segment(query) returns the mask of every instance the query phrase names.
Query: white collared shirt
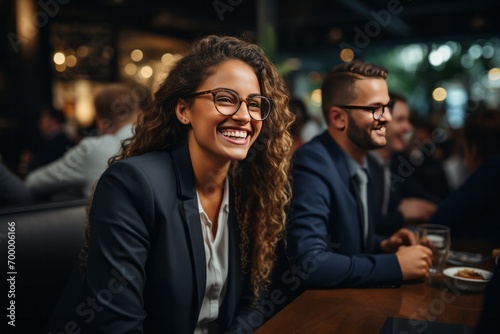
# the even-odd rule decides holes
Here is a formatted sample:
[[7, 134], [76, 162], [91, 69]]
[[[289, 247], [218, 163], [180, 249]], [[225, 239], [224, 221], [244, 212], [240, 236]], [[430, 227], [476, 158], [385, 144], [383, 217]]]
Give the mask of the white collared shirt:
[[211, 233], [212, 223], [202, 207], [198, 192], [197, 194], [198, 204], [204, 243], [206, 263], [206, 288], [196, 328], [194, 334], [209, 334], [218, 332], [215, 320], [219, 317], [219, 309], [223, 301], [225, 294], [228, 269], [228, 230], [227, 225], [229, 209], [229, 183], [226, 177], [224, 188], [224, 194], [218, 216], [218, 224], [215, 237]]
[[361, 202], [357, 205], [361, 205], [363, 209], [363, 218], [360, 217], [361, 221], [363, 225], [362, 231], [363, 239], [366, 245], [368, 236], [369, 224], [369, 220], [367, 191], [367, 184], [370, 178], [370, 174], [366, 158], [364, 158], [363, 164], [359, 164], [354, 158], [343, 150], [340, 151], [344, 154], [346, 164], [350, 174], [350, 177], [356, 177], [356, 181], [359, 188], [361, 184], [359, 178], [358, 173], [359, 169], [365, 172], [363, 173], [365, 181], [361, 189], [358, 189], [360, 197], [359, 199]]

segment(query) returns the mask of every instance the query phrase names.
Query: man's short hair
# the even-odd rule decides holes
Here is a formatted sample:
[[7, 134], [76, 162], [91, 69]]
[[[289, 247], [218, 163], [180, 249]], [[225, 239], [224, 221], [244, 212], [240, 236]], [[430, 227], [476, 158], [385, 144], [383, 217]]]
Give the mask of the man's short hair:
[[328, 113], [330, 106], [338, 104], [347, 104], [357, 97], [354, 85], [357, 80], [368, 78], [375, 78], [386, 79], [388, 75], [388, 71], [383, 67], [363, 62], [359, 60], [340, 64], [332, 68], [331, 72], [328, 72], [324, 79], [321, 87], [322, 95], [322, 109], [325, 120], [328, 124]]
[[139, 107], [139, 101], [134, 95], [131, 89], [122, 84], [108, 84], [101, 89], [94, 97], [94, 104], [96, 113], [100, 118], [109, 120], [114, 124], [119, 124], [135, 116], [135, 114]]

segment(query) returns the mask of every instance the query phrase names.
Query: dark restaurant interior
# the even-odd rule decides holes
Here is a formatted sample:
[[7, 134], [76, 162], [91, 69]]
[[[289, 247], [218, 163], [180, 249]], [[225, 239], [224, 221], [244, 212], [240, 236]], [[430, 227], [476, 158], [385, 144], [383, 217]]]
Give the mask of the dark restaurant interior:
[[[96, 113], [93, 101], [94, 94], [108, 83], [123, 83], [149, 95], [144, 101], [149, 101], [173, 64], [182, 57], [191, 42], [204, 35], [215, 34], [235, 36], [258, 44], [272, 61], [288, 86], [291, 95], [304, 103], [304, 116], [321, 129], [325, 127], [321, 109], [321, 81], [334, 65], [357, 60], [377, 64], [389, 70], [387, 83], [389, 90], [405, 96], [410, 109], [415, 138], [412, 146], [425, 154], [431, 138], [437, 144], [436, 133], [446, 133], [453, 145], [432, 148], [442, 162], [449, 158], [463, 169], [462, 130], [470, 112], [482, 106], [499, 111], [500, 104], [500, 1], [484, 0], [184, 0], [0, 0], [0, 28], [2, 39], [0, 57], [0, 162], [22, 182], [29, 172], [28, 163], [44, 138], [39, 129], [42, 112], [47, 109], [61, 110], [65, 118], [64, 131], [76, 142], [96, 133]], [[25, 261], [18, 282], [20, 305], [17, 311], [28, 333], [33, 333], [48, 319], [72, 272], [75, 258], [79, 253], [87, 198], [70, 196], [67, 204], [48, 203], [44, 208], [2, 207], [2, 229], [7, 222], [26, 219], [26, 225], [18, 224], [18, 255], [19, 264]], [[350, 306], [353, 316], [339, 319], [351, 325], [356, 321], [361, 326], [372, 326], [360, 320], [362, 304], [367, 300], [370, 306], [362, 310], [369, 313], [380, 307], [376, 298], [387, 298], [387, 314], [368, 316], [377, 322], [376, 334], [388, 314], [428, 321], [435, 320], [472, 326], [480, 315], [483, 299], [475, 292], [457, 292], [451, 302], [441, 286], [429, 292], [429, 285], [411, 284], [392, 300], [398, 289], [391, 289], [387, 297], [383, 290], [376, 290], [372, 297], [347, 290], [331, 298], [346, 298], [357, 303]], [[321, 313], [320, 308], [328, 309], [330, 301], [318, 292], [307, 294], [310, 304], [288, 307], [289, 312], [258, 333], [309, 332], [304, 326], [296, 328], [296, 317], [305, 311], [310, 317], [304, 323], [320, 332], [356, 333], [342, 326], [330, 327], [340, 312]], [[445, 190], [431, 176], [422, 182], [443, 199], [464, 182], [468, 171], [463, 170], [462, 179], [449, 180]], [[463, 243], [463, 251], [491, 253], [490, 244]], [[491, 270], [494, 265], [490, 257], [481, 257], [480, 268]], [[418, 314], [412, 309], [425, 303], [431, 310]], [[439, 304], [445, 307], [434, 312], [431, 308]], [[66, 222], [79, 219], [78, 223], [72, 226]], [[6, 234], [0, 230], [0, 245]], [[60, 216], [50, 211], [57, 206]]]
[[[142, 85], [153, 90], [169, 62], [182, 53], [187, 43], [204, 34], [215, 33], [239, 36], [259, 43], [274, 61], [296, 95], [304, 99], [312, 115], [318, 116], [318, 102], [315, 93], [322, 73], [341, 61], [353, 58], [376, 62], [388, 68], [391, 74], [388, 79], [389, 87], [408, 95], [412, 108], [424, 117], [449, 108], [446, 120], [458, 128], [461, 123], [460, 109], [466, 100], [485, 100], [498, 106], [498, 68], [500, 60], [500, 24], [496, 16], [500, 9], [499, 2], [486, 0], [468, 1], [407, 1], [356, 0], [312, 1], [197, 1], [77, 0], [17, 1], [1, 0], [0, 4], [1, 28], [3, 36], [0, 75], [0, 132], [2, 161], [12, 169], [17, 170], [21, 152], [33, 146], [38, 141], [37, 120], [42, 105], [52, 105], [64, 112], [74, 133], [91, 127], [93, 118], [89, 100], [90, 93], [103, 82], [122, 81]], [[438, 101], [432, 99], [432, 92], [439, 87], [448, 88], [451, 99]], [[140, 60], [130, 59], [134, 50], [140, 53]]]

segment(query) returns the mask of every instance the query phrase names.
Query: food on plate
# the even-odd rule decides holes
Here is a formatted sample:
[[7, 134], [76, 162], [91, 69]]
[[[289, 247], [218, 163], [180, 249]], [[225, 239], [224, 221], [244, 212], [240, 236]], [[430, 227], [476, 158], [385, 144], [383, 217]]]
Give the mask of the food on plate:
[[485, 279], [483, 275], [471, 269], [462, 269], [464, 270], [460, 270], [455, 273], [455, 276], [458, 277], [470, 279], [484, 280]]

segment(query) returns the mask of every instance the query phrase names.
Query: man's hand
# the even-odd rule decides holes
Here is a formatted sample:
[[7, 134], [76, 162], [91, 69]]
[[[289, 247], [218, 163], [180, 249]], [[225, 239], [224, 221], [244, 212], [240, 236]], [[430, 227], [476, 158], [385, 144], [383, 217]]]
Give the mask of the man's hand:
[[411, 280], [420, 279], [424, 279], [429, 275], [428, 270], [432, 263], [432, 250], [427, 247], [420, 245], [414, 245], [407, 247], [402, 247], [396, 252], [396, 256], [400, 265], [404, 281]]
[[416, 234], [412, 231], [406, 228], [402, 228], [395, 233], [389, 238], [382, 241], [380, 245], [385, 252], [392, 253], [396, 252], [401, 246], [409, 246], [417, 244], [417, 238]]
[[434, 203], [423, 199], [415, 198], [404, 198], [400, 203], [398, 207], [398, 211], [400, 211], [404, 218], [405, 222], [427, 222], [431, 217], [437, 209], [437, 205]]

